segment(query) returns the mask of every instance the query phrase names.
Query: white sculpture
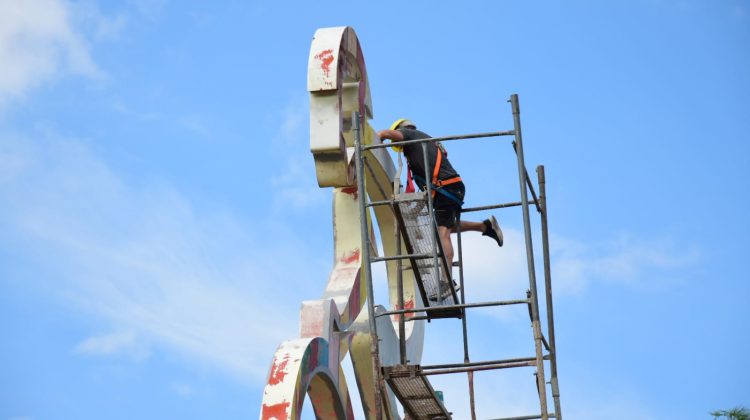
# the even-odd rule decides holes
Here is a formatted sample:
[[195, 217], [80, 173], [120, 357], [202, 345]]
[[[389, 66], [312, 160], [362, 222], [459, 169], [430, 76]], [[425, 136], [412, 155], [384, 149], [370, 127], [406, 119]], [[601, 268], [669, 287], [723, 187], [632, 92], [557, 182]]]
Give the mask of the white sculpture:
[[[363, 283], [360, 218], [357, 195], [366, 192], [372, 201], [391, 199], [396, 172], [393, 162], [385, 148], [365, 152], [369, 168], [366, 172], [365, 192], [358, 191], [354, 177], [352, 115], [355, 110], [362, 116], [360, 123], [364, 145], [381, 142], [367, 121], [373, 116], [366, 69], [361, 47], [353, 29], [349, 27], [319, 29], [314, 35], [308, 63], [308, 90], [310, 94], [310, 147], [315, 161], [317, 181], [321, 187], [333, 187], [334, 265], [321, 299], [302, 302], [300, 321], [300, 337], [281, 344], [275, 353], [264, 392], [260, 419], [299, 419], [305, 396], [309, 396], [316, 416], [321, 419], [354, 418], [347, 384], [340, 363], [349, 351], [366, 419], [375, 419], [375, 381], [373, 374], [368, 313], [361, 310], [369, 297]], [[377, 220], [384, 255], [397, 255], [396, 219], [389, 206], [376, 206], [368, 216], [368, 231], [374, 245], [372, 212]], [[398, 324], [398, 317], [377, 317], [380, 364], [395, 365], [399, 363], [398, 337], [394, 326]], [[424, 320], [406, 322], [406, 351], [410, 363], [419, 363], [422, 355], [424, 332]], [[403, 271], [404, 308], [419, 308], [423, 305], [411, 271]], [[397, 263], [390, 260], [387, 264], [387, 277], [390, 293], [390, 308], [399, 309], [396, 283]], [[393, 418], [398, 418], [395, 398], [389, 392], [383, 410]], [[377, 312], [386, 310], [379, 305]]]

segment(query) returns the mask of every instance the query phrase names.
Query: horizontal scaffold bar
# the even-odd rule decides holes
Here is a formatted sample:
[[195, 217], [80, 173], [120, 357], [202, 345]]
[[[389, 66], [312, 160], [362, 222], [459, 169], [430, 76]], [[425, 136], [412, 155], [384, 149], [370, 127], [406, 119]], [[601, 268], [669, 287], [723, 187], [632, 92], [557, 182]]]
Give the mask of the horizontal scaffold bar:
[[423, 370], [441, 369], [448, 368], [463, 367], [478, 366], [498, 364], [508, 363], [523, 362], [533, 361], [536, 360], [535, 357], [525, 357], [523, 358], [515, 358], [498, 360], [486, 361], [475, 362], [461, 363], [449, 364], [429, 365], [425, 365], [419, 366]]
[[[501, 418], [491, 419], [489, 420], [532, 420], [541, 419], [544, 417], [540, 414], [533, 414], [535, 415], [531, 415], [512, 417], [505, 417]], [[556, 415], [554, 413], [550, 413], [546, 415], [549, 418], [556, 418]]]
[[520, 300], [498, 301], [451, 305], [444, 305], [422, 308], [416, 308], [397, 310], [389, 311], [377, 314], [376, 317], [401, 314], [436, 311], [444, 311], [452, 309], [472, 308], [494, 306], [501, 306], [519, 304], [530, 304], [530, 299], [522, 299]]
[[[469, 207], [461, 209], [461, 213], [465, 213], [472, 212], [488, 210], [504, 208], [517, 207], [522, 205], [522, 202], [510, 202], [506, 203], [502, 203], [498, 204], [474, 207]], [[381, 200], [379, 201], [372, 201], [367, 204], [368, 207], [372, 207], [384, 205], [392, 205], [396, 200]], [[409, 200], [400, 199], [399, 202], [417, 201], [421, 201], [424, 199], [420, 197]], [[533, 200], [529, 200], [529, 204], [538, 205], [537, 201]]]
[[[499, 360], [451, 364], [420, 366], [423, 375], [459, 373], [472, 371], [501, 369], [519, 367], [531, 367], [536, 366], [536, 357], [528, 357], [524, 358], [519, 358]], [[543, 360], [550, 360], [550, 354], [542, 356]]]
[[[398, 142], [398, 146], [434, 141], [445, 141], [492, 137], [505, 136], [515, 136], [515, 130], [511, 130], [509, 131], [493, 132], [473, 134], [450, 136], [429, 138], [412, 140]], [[362, 150], [366, 150], [389, 147], [394, 145], [390, 143], [385, 143], [381, 144], [378, 144], [362, 146]]]
[[[505, 208], [521, 206], [523, 202], [511, 202], [509, 203], [505, 203], [501, 204], [491, 205], [475, 207], [470, 207], [461, 209], [461, 213], [465, 213], [472, 212], [488, 210], [494, 209]], [[530, 204], [536, 204], [536, 202], [532, 200], [528, 200]]]
[[[374, 207], [372, 206], [387, 205], [393, 205], [396, 200], [390, 199], [392, 200], [388, 200], [374, 201], [368, 203], [367, 206]], [[424, 201], [424, 197], [421, 195], [417, 195], [415, 198], [411, 199], [399, 199], [398, 202], [409, 202]]]
[[434, 255], [430, 253], [422, 253], [418, 254], [408, 254], [393, 256], [379, 257], [375, 257], [371, 258], [371, 262], [378, 262], [395, 260], [410, 259], [423, 259], [432, 258]]
[[536, 361], [526, 361], [524, 362], [506, 363], [489, 365], [454, 368], [439, 369], [421, 372], [424, 375], [434, 375], [449, 374], [480, 371], [504, 369], [520, 367], [536, 367], [537, 365]]

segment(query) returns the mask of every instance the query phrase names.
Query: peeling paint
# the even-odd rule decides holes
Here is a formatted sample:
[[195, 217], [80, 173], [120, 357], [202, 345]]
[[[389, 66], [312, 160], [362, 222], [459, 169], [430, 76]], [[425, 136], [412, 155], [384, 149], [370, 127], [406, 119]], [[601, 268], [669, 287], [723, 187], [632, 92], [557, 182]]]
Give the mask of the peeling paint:
[[278, 384], [283, 381], [284, 378], [287, 374], [286, 368], [289, 361], [289, 356], [287, 353], [280, 363], [278, 363], [278, 360], [274, 360], [272, 367], [270, 376], [268, 382], [269, 385], [274, 385]]
[[288, 419], [288, 410], [291, 404], [290, 402], [283, 402], [272, 405], [263, 404], [262, 407], [261, 420], [284, 420]]

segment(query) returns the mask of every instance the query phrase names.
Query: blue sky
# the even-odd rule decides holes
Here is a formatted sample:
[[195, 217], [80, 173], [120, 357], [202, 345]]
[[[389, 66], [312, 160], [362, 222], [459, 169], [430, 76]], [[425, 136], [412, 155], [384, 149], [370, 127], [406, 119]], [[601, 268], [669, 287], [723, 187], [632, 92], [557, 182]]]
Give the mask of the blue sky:
[[[750, 372], [748, 247], [750, 92], [750, 4], [745, 0], [532, 1], [489, 1], [450, 6], [427, 1], [348, 3], [132, 0], [120, 2], [41, 0], [20, 2], [0, 0], [0, 349], [0, 419], [257, 418], [266, 372], [277, 344], [297, 336], [299, 303], [322, 294], [332, 259], [330, 191], [317, 188], [309, 149], [306, 74], [309, 43], [316, 28], [349, 25], [356, 30], [365, 53], [377, 129], [406, 116], [433, 136], [512, 129], [508, 95], [520, 95], [527, 165], [545, 164], [547, 174], [560, 383], [564, 415], [576, 419], [708, 419], [711, 410], [750, 404], [746, 380]], [[525, 289], [521, 215], [516, 209], [496, 212], [508, 236], [501, 251], [479, 237], [466, 235], [467, 292], [470, 297], [518, 298]], [[504, 139], [449, 144], [452, 161], [467, 183], [467, 206], [518, 199], [512, 150]], [[470, 316], [473, 359], [530, 356], [531, 334], [523, 311], [484, 310]], [[534, 412], [531, 371], [478, 375], [480, 417]], [[428, 325], [425, 361], [457, 361], [445, 345], [458, 339], [458, 322], [444, 321]], [[463, 380], [436, 382], [457, 418], [465, 418]]]

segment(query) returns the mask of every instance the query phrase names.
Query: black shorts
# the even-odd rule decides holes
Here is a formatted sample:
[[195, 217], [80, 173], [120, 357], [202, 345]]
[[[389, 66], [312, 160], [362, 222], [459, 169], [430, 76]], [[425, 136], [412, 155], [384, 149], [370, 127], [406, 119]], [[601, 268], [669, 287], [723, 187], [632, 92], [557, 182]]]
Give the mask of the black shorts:
[[[437, 225], [449, 228], [449, 229], [453, 228], [461, 210], [461, 204], [441, 193], [436, 191], [433, 203], [434, 212]], [[465, 186], [462, 181], [457, 183], [448, 185], [442, 188], [462, 201], [463, 201], [465, 194]]]

